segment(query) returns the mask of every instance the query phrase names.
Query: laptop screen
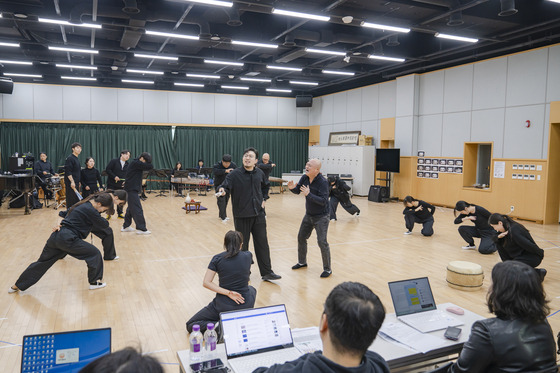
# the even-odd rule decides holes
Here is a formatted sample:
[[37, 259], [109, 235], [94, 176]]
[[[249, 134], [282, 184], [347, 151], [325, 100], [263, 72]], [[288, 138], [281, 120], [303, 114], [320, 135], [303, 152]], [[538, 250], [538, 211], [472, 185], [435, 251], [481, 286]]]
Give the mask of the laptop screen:
[[433, 310], [437, 309], [435, 302], [427, 276], [422, 278], [413, 279], [391, 282], [388, 283], [396, 315], [401, 316], [421, 312]]
[[228, 358], [237, 357], [289, 347], [293, 347], [293, 342], [285, 305], [278, 305], [274, 306], [228, 312], [220, 314], [221, 323], [223, 332], [226, 351]]
[[79, 372], [84, 366], [102, 356], [111, 353], [111, 328], [103, 328], [105, 329], [86, 330], [23, 336], [22, 350], [21, 373], [34, 372], [47, 372], [51, 373], [68, 372]]

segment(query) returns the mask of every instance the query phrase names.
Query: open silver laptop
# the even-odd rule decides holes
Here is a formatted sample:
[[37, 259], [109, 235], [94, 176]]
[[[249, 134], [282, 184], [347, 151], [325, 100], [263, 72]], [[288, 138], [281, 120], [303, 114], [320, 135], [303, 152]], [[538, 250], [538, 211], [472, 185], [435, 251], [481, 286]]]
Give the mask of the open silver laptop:
[[447, 328], [449, 326], [455, 326], [464, 324], [446, 312], [441, 311], [437, 309], [431, 288], [427, 277], [391, 282], [388, 283], [397, 319], [418, 330], [424, 333]]
[[219, 314], [222, 328], [228, 362], [234, 372], [239, 373], [251, 372], [258, 367], [267, 367], [297, 359], [301, 354], [294, 346], [285, 306], [284, 304], [266, 307], [227, 312]]

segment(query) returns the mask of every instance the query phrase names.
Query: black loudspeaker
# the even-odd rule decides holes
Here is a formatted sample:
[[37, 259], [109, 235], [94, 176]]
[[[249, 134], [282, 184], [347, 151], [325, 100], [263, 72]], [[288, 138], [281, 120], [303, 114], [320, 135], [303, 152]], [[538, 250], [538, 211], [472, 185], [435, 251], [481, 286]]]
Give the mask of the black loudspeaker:
[[296, 107], [312, 107], [313, 97], [314, 96], [308, 95], [299, 95], [297, 96], [296, 97]]
[[0, 94], [12, 94], [13, 90], [13, 82], [11, 78], [4, 77], [0, 77]]
[[368, 200], [374, 202], [385, 202], [389, 200], [389, 188], [384, 186], [372, 185], [370, 188], [368, 196]]

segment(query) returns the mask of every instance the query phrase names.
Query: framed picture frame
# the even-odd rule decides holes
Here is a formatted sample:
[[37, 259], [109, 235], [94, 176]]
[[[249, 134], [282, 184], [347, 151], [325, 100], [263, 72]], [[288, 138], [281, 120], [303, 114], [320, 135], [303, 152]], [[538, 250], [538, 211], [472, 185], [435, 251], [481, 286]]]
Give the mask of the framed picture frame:
[[329, 140], [328, 145], [331, 146], [354, 145], [359, 145], [359, 136], [361, 135], [361, 131], [346, 131], [344, 132], [331, 132], [329, 135]]

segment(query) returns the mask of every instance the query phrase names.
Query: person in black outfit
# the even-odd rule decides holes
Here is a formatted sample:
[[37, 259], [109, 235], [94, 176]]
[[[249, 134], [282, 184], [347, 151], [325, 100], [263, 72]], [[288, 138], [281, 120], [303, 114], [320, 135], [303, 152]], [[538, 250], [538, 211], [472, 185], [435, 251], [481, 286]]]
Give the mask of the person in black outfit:
[[91, 157], [87, 157], [85, 163], [86, 167], [81, 170], [81, 177], [80, 181], [82, 186], [82, 197], [85, 198], [90, 195], [103, 190], [102, 186], [102, 182], [101, 175], [98, 169], [95, 168], [95, 160]]
[[220, 194], [227, 193], [231, 193], [232, 197], [232, 208], [233, 212], [235, 229], [242, 233], [244, 240], [242, 250], [247, 251], [249, 243], [249, 237], [253, 235], [253, 243], [258, 266], [263, 280], [267, 281], [280, 279], [281, 277], [273, 272], [271, 264], [270, 251], [267, 236], [267, 229], [263, 206], [262, 187], [264, 183], [264, 175], [262, 171], [256, 167], [258, 156], [257, 150], [253, 148], [246, 148], [243, 154], [243, 167], [232, 170], [218, 188]]
[[45, 194], [46, 199], [53, 199], [53, 192], [47, 188], [47, 178], [51, 176], [59, 176], [54, 171], [51, 162], [47, 160], [47, 153], [41, 152], [39, 156], [40, 160], [35, 163], [34, 170], [38, 178], [37, 180], [39, 185]]
[[[103, 250], [103, 259], [108, 261], [121, 259], [117, 255], [114, 240], [114, 236], [112, 228], [109, 225], [107, 228], [98, 230], [94, 229], [91, 233], [101, 239]], [[112, 195], [114, 203], [117, 207], [123, 208], [127, 201], [127, 191], [120, 189], [115, 191], [111, 190], [106, 190], [106, 192]], [[112, 215], [108, 215], [109, 217]]]
[[330, 251], [330, 247], [327, 241], [327, 237], [329, 222], [329, 205], [328, 201], [329, 187], [328, 182], [320, 172], [321, 162], [317, 159], [310, 159], [305, 166], [305, 174], [300, 179], [297, 185], [292, 181], [288, 181], [288, 187], [292, 193], [297, 194], [303, 193], [305, 197], [305, 202], [306, 212], [301, 223], [298, 235], [298, 262], [291, 268], [294, 270], [307, 267], [307, 242], [314, 228], [317, 235], [317, 241], [321, 251], [323, 266], [323, 271], [320, 277], [323, 278], [329, 277], [332, 273]]
[[90, 363], [80, 370], [79, 373], [126, 373], [135, 372], [164, 373], [164, 369], [157, 359], [157, 358], [147, 355], [131, 347], [126, 347], [126, 348], [104, 355]]
[[330, 373], [389, 373], [389, 368], [385, 360], [378, 354], [368, 349], [375, 339], [385, 317], [385, 309], [379, 298], [366, 286], [360, 283], [352, 282], [345, 282], [336, 286], [327, 297], [319, 325], [319, 332], [323, 347], [322, 351], [305, 354], [295, 360], [281, 364], [277, 364], [267, 368], [263, 367], [257, 369], [252, 373], [309, 373], [313, 372]]
[[[256, 296], [256, 289], [249, 285], [251, 270], [252, 256], [251, 252], [241, 250], [243, 242], [243, 235], [239, 232], [229, 230], [224, 237], [224, 251], [214, 256], [210, 262], [203, 281], [203, 286], [208, 289], [217, 293], [214, 300], [187, 321], [186, 326], [189, 333], [192, 332], [192, 326], [196, 324], [200, 325], [202, 334], [206, 329], [207, 323], [217, 323], [220, 319], [219, 314], [223, 312], [254, 307]], [[218, 274], [219, 280], [219, 285], [215, 284], [213, 281], [216, 274]]]
[[[237, 165], [231, 161], [231, 155], [227, 154], [224, 154], [222, 160], [223, 161], [218, 162], [213, 166], [214, 184], [216, 192], [218, 192], [220, 186], [223, 182], [228, 174], [232, 171], [237, 168]], [[217, 200], [217, 204], [219, 209], [219, 218], [224, 222], [230, 219], [227, 216], [227, 205], [230, 197], [229, 192], [226, 191], [225, 194], [218, 196]]]
[[[119, 158], [112, 159], [108, 164], [105, 170], [108, 176], [107, 183], [107, 189], [116, 190], [123, 189], [124, 185], [126, 172], [129, 166], [128, 161], [130, 157], [130, 151], [125, 149], [121, 151]], [[117, 208], [118, 218], [124, 219], [123, 212], [123, 207], [119, 205]]]
[[465, 226], [463, 225], [458, 228], [459, 233], [463, 239], [467, 242], [467, 245], [461, 248], [467, 250], [472, 250], [476, 249], [473, 237], [481, 238], [481, 239], [478, 251], [482, 254], [490, 254], [496, 251], [497, 248], [493, 238], [496, 236], [496, 231], [487, 223], [491, 213], [483, 207], [463, 201], [458, 201], [455, 206], [454, 213], [456, 217], [454, 221], [455, 224], [460, 224], [466, 221], [473, 221], [476, 226]]
[[417, 200], [410, 196], [406, 196], [403, 201], [405, 208], [403, 211], [407, 231], [405, 233], [406, 235], [411, 234], [415, 223], [420, 223], [424, 226], [421, 231], [422, 235], [427, 236], [432, 236], [434, 232], [433, 229], [434, 220], [433, 215], [435, 211], [435, 206], [421, 200]]
[[[143, 171], [147, 171], [153, 169], [151, 153], [143, 152], [138, 158], [133, 160], [129, 166], [125, 178], [124, 188], [128, 195], [128, 204], [123, 225], [120, 232], [132, 232], [136, 231], [137, 234], [143, 234], [147, 235], [152, 233], [146, 228], [146, 223], [144, 218], [143, 211], [139, 195], [142, 189], [142, 179]], [[132, 221], [133, 219], [136, 225], [136, 229], [131, 227]]]
[[60, 211], [58, 216], [65, 217], [69, 209], [80, 200], [76, 193], [80, 184], [81, 168], [78, 157], [82, 150], [82, 145], [76, 142], [71, 145], [72, 154], [67, 157], [65, 163], [65, 173], [64, 178], [66, 194], [66, 201], [67, 211]]
[[202, 169], [204, 168], [204, 163], [203, 159], [199, 159], [196, 168], [198, 176], [199, 175], [203, 175]]
[[522, 372], [557, 372], [556, 359], [556, 346], [552, 330], [546, 319], [550, 311], [543, 288], [538, 276], [530, 266], [518, 261], [507, 261], [495, 265], [492, 271], [492, 285], [489, 290], [487, 298], [488, 310], [497, 316], [477, 321], [473, 324], [469, 338], [463, 347], [458, 359], [447, 369], [448, 373], [486, 372], [490, 373], [509, 372], [513, 373]]
[[20, 276], [14, 285], [9, 289], [10, 293], [26, 290], [39, 281], [55, 262], [69, 255], [87, 262], [89, 289], [94, 290], [107, 286], [102, 282], [103, 274], [103, 262], [100, 251], [96, 247], [85, 240], [91, 231], [106, 229], [110, 224], [99, 214], [107, 211], [112, 214], [114, 213], [113, 204], [113, 197], [107, 193], [101, 193], [96, 195], [92, 195], [73, 206], [59, 227], [56, 227], [46, 243], [38, 260], [30, 265]]
[[262, 155], [262, 160], [258, 162], [257, 167], [258, 167], [264, 172], [265, 178], [265, 184], [263, 188], [262, 189], [263, 198], [265, 201], [269, 199], [269, 195], [270, 185], [269, 177], [272, 170], [276, 165], [277, 164], [271, 163], [270, 162], [270, 156], [267, 152]]
[[493, 229], [497, 231], [498, 235], [494, 237], [500, 257], [504, 262], [511, 260], [522, 262], [534, 268], [537, 272], [543, 281], [547, 272], [545, 268], [535, 268], [541, 263], [544, 256], [544, 250], [538, 247], [527, 229], [522, 225], [514, 221], [508, 216], [496, 213], [493, 213], [488, 220]]
[[331, 221], [336, 221], [337, 219], [336, 213], [339, 201], [341, 205], [349, 214], [359, 216], [360, 212], [359, 208], [351, 202], [349, 193], [350, 187], [345, 182], [335, 175], [336, 176], [329, 176], [328, 180], [330, 187], [329, 198], [330, 218]]
[[[179, 197], [183, 197], [182, 191], [181, 188], [181, 183], [178, 183], [172, 182], [172, 188], [177, 191]], [[173, 170], [172, 169], [171, 177], [174, 177], [177, 170], [178, 171], [183, 170], [181, 162], [178, 161], [175, 166]]]

